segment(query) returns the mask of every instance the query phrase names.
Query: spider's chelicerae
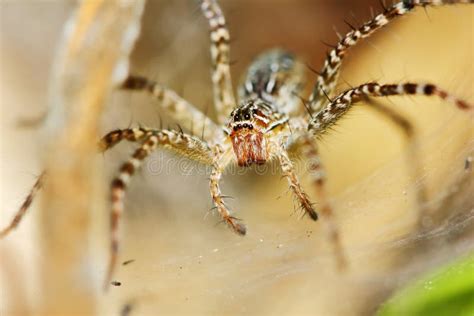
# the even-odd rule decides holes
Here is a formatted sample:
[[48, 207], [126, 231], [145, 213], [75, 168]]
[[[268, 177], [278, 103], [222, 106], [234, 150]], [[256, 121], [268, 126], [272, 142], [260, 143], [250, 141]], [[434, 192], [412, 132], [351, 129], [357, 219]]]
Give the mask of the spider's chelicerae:
[[[377, 97], [400, 95], [421, 95], [438, 97], [464, 110], [472, 110], [473, 106], [457, 98], [435, 85], [408, 82], [399, 84], [385, 84], [370, 82], [335, 95], [335, 89], [343, 60], [349, 49], [395, 19], [408, 13], [418, 7], [466, 3], [474, 3], [474, 0], [403, 0], [389, 7], [369, 21], [347, 33], [328, 54], [322, 69], [318, 74], [314, 88], [307, 102], [299, 98], [304, 82], [304, 66], [289, 52], [277, 49], [261, 54], [249, 67], [242, 85], [238, 88], [238, 102], [234, 96], [230, 72], [229, 44], [230, 38], [223, 13], [216, 0], [201, 0], [201, 9], [210, 26], [211, 54], [213, 65], [212, 79], [217, 122], [215, 122], [173, 91], [144, 77], [130, 75], [122, 85], [122, 89], [145, 91], [158, 101], [163, 110], [178, 123], [189, 130], [204, 130], [202, 139], [182, 131], [139, 127], [112, 131], [102, 138], [99, 146], [103, 152], [124, 140], [139, 143], [138, 147], [129, 160], [122, 165], [118, 174], [111, 184], [111, 243], [109, 267], [106, 284], [110, 281], [117, 259], [119, 247], [119, 223], [124, 207], [124, 194], [131, 177], [150, 154], [159, 147], [171, 150], [178, 154], [211, 167], [210, 182], [210, 192], [216, 210], [232, 230], [241, 235], [246, 234], [246, 227], [229, 210], [220, 189], [219, 182], [226, 167], [236, 162], [240, 167], [247, 167], [253, 164], [264, 164], [274, 159], [278, 161], [291, 190], [303, 210], [314, 220], [318, 220], [318, 214], [308, 196], [301, 186], [288, 153], [291, 149], [300, 149], [311, 162], [310, 169], [320, 213], [327, 221], [338, 264], [343, 266], [346, 260], [340, 243], [338, 230], [332, 219], [332, 210], [325, 193], [326, 177], [318, 156], [317, 140], [329, 127], [337, 122], [353, 105], [362, 100], [394, 122], [410, 140], [414, 135], [411, 123], [401, 115], [375, 101]], [[2, 238], [16, 227], [32, 202], [34, 196], [42, 186], [44, 176], [41, 176], [9, 226], [0, 232]], [[423, 223], [422, 206], [425, 199], [424, 187], [419, 187], [417, 194], [420, 207], [419, 222]], [[417, 173], [419, 169], [416, 156], [416, 147], [412, 148], [411, 171]]]

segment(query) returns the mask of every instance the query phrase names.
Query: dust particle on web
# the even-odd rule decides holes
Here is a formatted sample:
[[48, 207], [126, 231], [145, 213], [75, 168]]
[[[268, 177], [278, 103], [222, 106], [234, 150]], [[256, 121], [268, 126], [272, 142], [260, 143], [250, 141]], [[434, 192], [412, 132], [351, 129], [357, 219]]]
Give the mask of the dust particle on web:
[[127, 260], [122, 263], [123, 266], [124, 264], [124, 266], [132, 263], [136, 260], [134, 259], [129, 259], [131, 260]]
[[464, 168], [466, 171], [470, 171], [472, 167], [472, 163], [474, 159], [472, 156], [468, 156], [465, 161], [465, 165]]
[[132, 304], [128, 303], [124, 305], [121, 310], [120, 315], [121, 316], [129, 316], [132, 310]]

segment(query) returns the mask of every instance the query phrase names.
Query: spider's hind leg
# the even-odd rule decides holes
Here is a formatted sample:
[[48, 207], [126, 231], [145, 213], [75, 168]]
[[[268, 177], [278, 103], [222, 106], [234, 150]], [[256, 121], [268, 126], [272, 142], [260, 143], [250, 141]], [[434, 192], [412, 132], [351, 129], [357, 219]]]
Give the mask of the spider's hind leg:
[[33, 201], [35, 196], [42, 187], [44, 180], [45, 176], [45, 172], [42, 173], [37, 179], [30, 192], [19, 209], [16, 213], [9, 225], [0, 231], [0, 239], [6, 236], [17, 227], [27, 212]]
[[333, 209], [328, 199], [326, 191], [326, 175], [322, 164], [320, 158], [316, 141], [307, 135], [302, 137], [302, 150], [309, 162], [309, 172], [315, 189], [317, 200], [319, 204], [319, 208], [328, 230], [328, 236], [332, 245], [337, 265], [340, 270], [347, 268], [347, 260], [346, 255], [341, 243], [340, 232], [334, 217]]
[[157, 135], [155, 134], [148, 137], [145, 141], [134, 153], [130, 159], [121, 166], [119, 174], [111, 183], [111, 196], [112, 206], [110, 216], [111, 237], [110, 244], [110, 257], [108, 266], [108, 270], [104, 286], [105, 289], [107, 289], [112, 277], [116, 264], [119, 248], [119, 222], [123, 212], [124, 206], [124, 199], [125, 191], [130, 179], [148, 155], [157, 148], [159, 139]]
[[[409, 173], [415, 182], [422, 179], [421, 157], [416, 139], [415, 131], [411, 122], [406, 118], [392, 109], [375, 100], [367, 98], [365, 101], [368, 105], [382, 115], [386, 117], [398, 127], [402, 132], [408, 143], [408, 151], [406, 156], [407, 160], [406, 164], [409, 169]], [[426, 186], [422, 180], [422, 182], [415, 186], [415, 193], [418, 211], [417, 220], [417, 224], [420, 229], [422, 229], [428, 225], [429, 221], [428, 217], [429, 210], [427, 207], [427, 195]]]

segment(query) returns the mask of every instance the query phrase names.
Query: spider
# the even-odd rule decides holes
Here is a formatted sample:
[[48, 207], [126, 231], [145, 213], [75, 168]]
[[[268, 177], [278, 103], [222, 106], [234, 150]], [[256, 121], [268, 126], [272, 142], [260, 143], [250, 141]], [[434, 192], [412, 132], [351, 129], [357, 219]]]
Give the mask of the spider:
[[[396, 19], [420, 7], [465, 3], [474, 3], [474, 0], [404, 0], [387, 7], [369, 21], [341, 36], [339, 41], [328, 54], [321, 71], [317, 73], [316, 83], [308, 101], [300, 97], [304, 83], [305, 67], [293, 54], [281, 49], [273, 49], [258, 56], [248, 69], [238, 90], [238, 103], [233, 92], [230, 70], [230, 37], [222, 10], [216, 0], [200, 0], [201, 10], [209, 25], [211, 46], [213, 97], [218, 120], [213, 121], [196, 107], [165, 86], [141, 76], [130, 75], [120, 87], [126, 90], [142, 91], [151, 95], [168, 115], [187, 130], [198, 129], [204, 131], [201, 138], [181, 130], [161, 129], [141, 127], [114, 130], [105, 135], [99, 142], [100, 151], [106, 151], [124, 140], [139, 144], [131, 158], [121, 165], [118, 174], [111, 183], [111, 212], [110, 255], [105, 285], [109, 285], [117, 262], [119, 249], [119, 224], [124, 208], [125, 192], [131, 178], [150, 154], [159, 148], [165, 148], [194, 161], [210, 166], [209, 188], [214, 207], [228, 226], [239, 235], [246, 235], [246, 227], [240, 220], [233, 216], [225, 202], [220, 187], [220, 181], [224, 171], [231, 163], [242, 167], [264, 164], [274, 160], [278, 162], [292, 192], [302, 210], [315, 222], [319, 217], [314, 205], [301, 185], [289, 154], [291, 150], [300, 149], [311, 163], [308, 170], [313, 182], [315, 195], [319, 203], [319, 211], [326, 222], [338, 266], [344, 267], [347, 261], [340, 240], [340, 235], [333, 217], [333, 210], [326, 194], [326, 177], [323, 166], [319, 158], [317, 140], [348, 111], [358, 102], [363, 101], [388, 118], [403, 131], [408, 140], [414, 140], [414, 131], [411, 122], [390, 108], [375, 101], [377, 97], [411, 95], [435, 96], [466, 111], [472, 110], [473, 106], [435, 85], [409, 82], [396, 84], [366, 83], [337, 94], [335, 90], [343, 60], [350, 48]], [[20, 222], [44, 182], [45, 172], [38, 179], [24, 202], [9, 225], [0, 232], [0, 238], [11, 232]], [[419, 222], [423, 224], [423, 213], [427, 210], [421, 206], [427, 197], [421, 185], [417, 193], [419, 209]], [[417, 173], [419, 169], [416, 148], [411, 151], [411, 172]]]

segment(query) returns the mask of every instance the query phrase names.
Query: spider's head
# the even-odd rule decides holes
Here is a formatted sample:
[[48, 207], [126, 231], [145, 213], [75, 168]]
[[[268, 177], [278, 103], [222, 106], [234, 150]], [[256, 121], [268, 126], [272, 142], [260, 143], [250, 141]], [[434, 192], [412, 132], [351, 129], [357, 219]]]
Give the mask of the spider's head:
[[235, 155], [239, 166], [249, 166], [254, 163], [257, 164], [263, 164], [269, 159], [268, 142], [267, 138], [270, 131], [281, 124], [280, 114], [275, 111], [271, 105], [259, 99], [252, 99], [243, 103], [232, 111], [228, 124], [229, 136], [232, 142]]

